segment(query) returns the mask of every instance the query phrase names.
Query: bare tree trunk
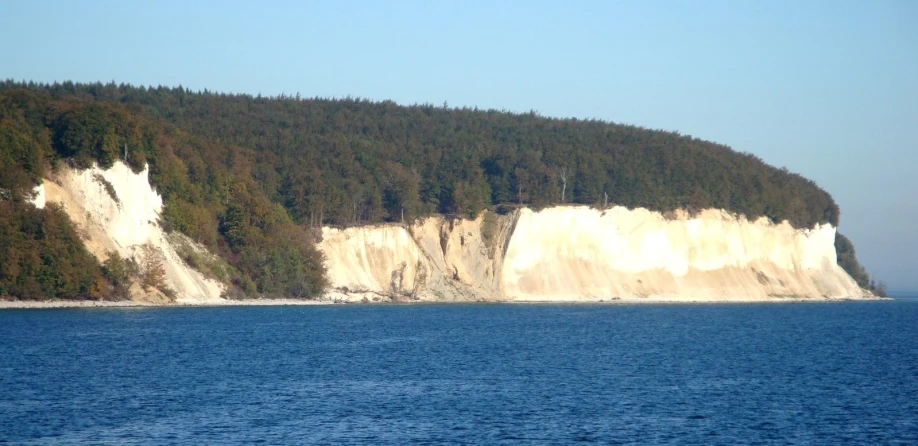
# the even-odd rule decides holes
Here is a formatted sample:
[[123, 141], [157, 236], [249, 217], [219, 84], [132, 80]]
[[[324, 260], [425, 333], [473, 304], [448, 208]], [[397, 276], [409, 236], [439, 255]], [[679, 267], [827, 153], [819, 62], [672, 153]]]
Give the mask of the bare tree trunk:
[[561, 200], [561, 204], [565, 202], [565, 197], [567, 182], [570, 173], [570, 169], [568, 167], [564, 167], [559, 170], [559, 178], [562, 183]]

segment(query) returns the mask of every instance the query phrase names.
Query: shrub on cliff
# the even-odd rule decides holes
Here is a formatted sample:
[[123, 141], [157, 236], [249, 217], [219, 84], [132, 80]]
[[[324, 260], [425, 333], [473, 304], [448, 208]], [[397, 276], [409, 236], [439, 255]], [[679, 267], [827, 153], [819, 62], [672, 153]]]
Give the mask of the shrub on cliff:
[[870, 291], [876, 295], [882, 297], [886, 297], [887, 292], [885, 283], [872, 280], [866, 270], [857, 259], [853, 243], [847, 237], [836, 231], [835, 245], [838, 265], [842, 267], [857, 283], [862, 288]]
[[8, 200], [0, 198], [0, 297], [28, 300], [69, 299], [98, 299], [103, 297], [104, 288], [97, 285], [103, 275], [98, 261], [85, 248], [66, 213], [54, 206], [38, 209], [28, 203]]

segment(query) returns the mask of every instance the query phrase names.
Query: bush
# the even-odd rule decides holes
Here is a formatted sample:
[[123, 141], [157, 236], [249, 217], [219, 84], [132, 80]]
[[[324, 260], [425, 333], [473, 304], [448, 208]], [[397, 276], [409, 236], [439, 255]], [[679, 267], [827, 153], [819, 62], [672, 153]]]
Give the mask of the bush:
[[156, 288], [162, 291], [165, 289], [165, 269], [163, 263], [163, 258], [161, 252], [151, 244], [148, 243], [141, 246], [139, 257], [139, 270], [141, 283], [144, 289]]

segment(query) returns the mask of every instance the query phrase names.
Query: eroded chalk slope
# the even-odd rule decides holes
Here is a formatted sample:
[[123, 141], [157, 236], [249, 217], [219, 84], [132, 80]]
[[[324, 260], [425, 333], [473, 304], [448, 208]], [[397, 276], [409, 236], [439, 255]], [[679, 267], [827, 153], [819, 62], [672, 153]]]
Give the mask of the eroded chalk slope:
[[382, 299], [457, 300], [581, 301], [617, 299], [713, 301], [728, 300], [771, 300], [793, 298], [856, 298], [869, 296], [837, 265], [834, 245], [835, 227], [822, 224], [810, 229], [795, 229], [787, 223], [774, 224], [765, 219], [753, 221], [714, 208], [692, 216], [680, 211], [667, 218], [657, 212], [619, 207], [602, 210], [566, 205], [536, 212], [526, 208], [503, 216], [484, 214], [473, 220], [432, 217], [410, 226], [380, 225], [340, 230], [325, 228], [320, 249], [327, 254], [330, 277], [336, 293], [369, 293]]
[[218, 301], [225, 286], [217, 281], [206, 278], [199, 272], [189, 267], [178, 254], [176, 246], [179, 242], [204, 254], [207, 250], [178, 234], [166, 235], [158, 223], [163, 204], [162, 197], [150, 186], [148, 168], [136, 174], [122, 162], [117, 162], [109, 169], [92, 168], [83, 170], [61, 167], [52, 178], [45, 178], [34, 204], [42, 206], [47, 202], [59, 203], [83, 235], [85, 245], [99, 260], [106, 260], [108, 252], [117, 251], [122, 257], [139, 259], [144, 246], [149, 244], [162, 261], [165, 272], [165, 285], [175, 291], [176, 299], [178, 303], [193, 303]]

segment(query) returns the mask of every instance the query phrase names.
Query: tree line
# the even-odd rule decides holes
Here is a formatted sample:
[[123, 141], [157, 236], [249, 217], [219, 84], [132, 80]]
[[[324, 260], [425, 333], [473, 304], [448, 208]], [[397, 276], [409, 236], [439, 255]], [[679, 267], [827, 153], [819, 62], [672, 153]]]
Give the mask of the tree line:
[[230, 266], [227, 279], [232, 285], [230, 296], [285, 296], [307, 298], [321, 294], [327, 285], [322, 254], [315, 248], [315, 239], [307, 228], [294, 222], [282, 206], [269, 200], [252, 176], [250, 159], [256, 156], [250, 149], [223, 146], [192, 135], [172, 125], [131, 112], [121, 105], [70, 96], [57, 98], [35, 90], [14, 89], [0, 92], [0, 258], [4, 259], [0, 274], [0, 296], [27, 299], [114, 299], [127, 297], [125, 286], [135, 278], [145, 285], [162, 281], [150, 279], [151, 273], [125, 259], [103, 265], [84, 249], [79, 234], [62, 211], [53, 205], [37, 210], [28, 201], [36, 184], [63, 164], [82, 169], [97, 163], [104, 169], [121, 159], [138, 173], [148, 164], [151, 170], [151, 181], [166, 203], [160, 224], [168, 231], [179, 230], [224, 258]]
[[[22, 117], [17, 123], [18, 154], [30, 154], [12, 181], [29, 183], [37, 177], [33, 165], [65, 159], [81, 167], [95, 161], [104, 166], [124, 157], [135, 170], [149, 162], [152, 181], [165, 199], [164, 223], [217, 250], [236, 268], [235, 284], [244, 292], [289, 295], [295, 288], [313, 296], [324, 284], [320, 257], [313, 248], [292, 252], [281, 240], [292, 239], [308, 247], [315, 245], [309, 227], [407, 221], [434, 213], [473, 216], [485, 209], [526, 205], [535, 208], [566, 203], [596, 206], [619, 205], [657, 210], [720, 208], [754, 219], [764, 216], [775, 222], [787, 220], [798, 229], [820, 223], [838, 224], [839, 210], [831, 196], [811, 181], [785, 169], [771, 167], [755, 156], [686, 135], [601, 121], [542, 117], [536, 112], [520, 113], [418, 104], [404, 107], [389, 101], [238, 95], [191, 91], [184, 88], [65, 83], [43, 84], [7, 81], [0, 84], [4, 100], [12, 102]], [[28, 144], [49, 149], [50, 156], [37, 152]]]

